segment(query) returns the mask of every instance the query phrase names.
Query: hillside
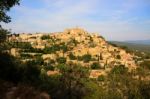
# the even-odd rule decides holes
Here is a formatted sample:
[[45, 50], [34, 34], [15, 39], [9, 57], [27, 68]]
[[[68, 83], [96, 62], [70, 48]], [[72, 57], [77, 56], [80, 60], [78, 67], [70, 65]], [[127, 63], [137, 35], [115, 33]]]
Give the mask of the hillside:
[[[100, 75], [106, 75], [106, 72], [110, 71], [114, 66], [124, 65], [124, 66], [129, 68], [129, 70], [136, 68], [136, 65], [134, 59], [133, 61], [134, 55], [131, 54], [126, 52], [125, 50], [118, 47], [115, 47], [110, 44], [101, 36], [95, 33], [89, 33], [86, 31], [82, 29], [78, 28], [75, 28], [71, 29], [67, 29], [63, 31], [65, 32], [54, 33], [42, 34], [44, 33], [32, 34], [25, 34], [11, 35], [8, 39], [9, 42], [12, 43], [13, 47], [10, 52], [14, 56], [22, 58], [22, 62], [23, 61], [33, 60], [36, 56], [38, 56], [43, 59], [45, 64], [50, 64], [52, 60], [54, 69], [56, 65], [60, 63], [67, 63], [67, 64], [71, 62], [75, 64], [79, 64], [85, 67], [91, 68], [91, 73], [90, 77], [94, 78], [99, 76]], [[51, 74], [51, 72], [49, 73], [47, 74]]]
[[[71, 29], [67, 29], [62, 32], [44, 34], [44, 33], [29, 34], [25, 33], [19, 34], [12, 34], [7, 37], [5, 44], [7, 44], [7, 50], [2, 50], [0, 59], [1, 67], [1, 76], [2, 80], [0, 80], [2, 86], [4, 86], [0, 88], [0, 97], [3, 99], [12, 99], [8, 97], [11, 97], [25, 99], [25, 97], [34, 97], [30, 99], [34, 99], [36, 97], [47, 99], [130, 99], [134, 98], [143, 97], [140, 99], [148, 99], [149, 95], [150, 67], [150, 56], [146, 55], [145, 53], [130, 51], [124, 47], [121, 47], [106, 41], [100, 34], [90, 33], [82, 29], [78, 28], [73, 28]], [[7, 96], [8, 98], [2, 98]], [[9, 83], [12, 84], [10, 87]]]
[[[136, 0], [125, 0], [120, 2], [116, 1], [103, 0], [73, 0], [37, 0], [35, 3], [35, 0], [10, 0], [0, 0], [0, 99], [150, 99], [150, 40], [145, 40], [143, 39], [149, 38], [148, 31], [150, 31], [150, 18], [149, 16], [150, 4], [149, 0], [142, 0], [137, 2]], [[86, 27], [90, 30], [95, 30], [100, 29], [107, 34], [107, 37], [114, 39], [116, 38], [121, 39], [136, 39], [140, 37], [143, 40], [119, 42], [112, 42], [106, 41], [104, 37], [99, 33], [91, 33], [81, 28], [70, 28], [60, 32], [44, 33], [43, 32], [48, 30], [52, 31], [56, 30], [57, 31], [63, 27], [76, 25], [78, 24]], [[19, 31], [24, 31], [24, 33], [14, 34]], [[29, 30], [32, 33], [25, 33]], [[13, 6], [18, 5], [18, 8]], [[102, 19], [101, 24], [99, 21]]]
[[135, 40], [131, 41], [123, 41], [127, 43], [139, 44], [146, 45], [150, 45], [150, 40]]
[[150, 45], [140, 44], [141, 43], [137, 44], [133, 43], [122, 42], [114, 41], [110, 41], [110, 42], [119, 46], [126, 46], [128, 48], [132, 50], [136, 50], [144, 52], [150, 53]]

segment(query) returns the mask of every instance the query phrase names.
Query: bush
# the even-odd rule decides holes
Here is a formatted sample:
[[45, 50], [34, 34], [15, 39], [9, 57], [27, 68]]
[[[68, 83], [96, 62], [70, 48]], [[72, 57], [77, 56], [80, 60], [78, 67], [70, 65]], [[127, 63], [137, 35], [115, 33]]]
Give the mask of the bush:
[[127, 68], [123, 65], [118, 65], [120, 66], [115, 66], [111, 71], [111, 73], [116, 74], [123, 74], [127, 73], [128, 69], [129, 68]]
[[88, 91], [87, 87], [86, 89], [85, 81], [86, 83], [88, 78], [86, 77], [90, 76], [88, 74], [88, 69], [83, 67], [79, 65], [76, 65], [72, 63], [71, 63], [67, 65], [65, 64], [59, 64], [58, 67], [60, 71], [61, 75], [60, 79], [61, 83], [60, 88], [59, 86], [59, 91], [60, 93], [62, 89], [62, 93], [61, 93], [57, 96], [60, 96], [56, 99], [84, 99], [82, 98]]
[[35, 62], [36, 65], [43, 65], [44, 63], [44, 61], [42, 57], [41, 56], [37, 56], [35, 61], [32, 62]]
[[27, 59], [28, 58], [32, 58], [32, 55], [23, 53], [20, 54], [21, 58]]
[[30, 50], [33, 49], [33, 48], [29, 42], [11, 42], [10, 45], [11, 47], [15, 48], [28, 49]]
[[0, 72], [0, 79], [7, 80], [5, 81], [10, 81], [15, 83], [19, 83], [17, 82], [20, 81], [22, 77], [21, 77], [20, 73], [19, 68], [21, 64], [15, 60], [16, 59], [8, 54], [0, 53], [0, 69], [1, 67]]
[[100, 64], [98, 62], [94, 62], [91, 66], [91, 69], [100, 69]]
[[116, 56], [117, 59], [121, 59], [121, 56], [119, 55]]
[[82, 56], [82, 58], [84, 62], [88, 62], [92, 59], [90, 54], [85, 54], [87, 55]]
[[44, 35], [40, 38], [43, 40], [50, 39], [50, 36], [48, 35]]
[[63, 50], [64, 53], [68, 51], [68, 49], [67, 45], [64, 44], [60, 46], [60, 49]]
[[51, 59], [49, 61], [50, 64], [55, 64], [55, 60]]
[[150, 61], [144, 61], [140, 64], [143, 68], [144, 66], [145, 68], [150, 70]]
[[45, 68], [48, 72], [48, 70], [52, 70], [53, 71], [55, 69], [54, 66], [50, 65], [46, 66], [45, 67]]
[[33, 84], [38, 83], [40, 72], [40, 68], [39, 70], [38, 66], [32, 64], [32, 60], [31, 62], [28, 62], [26, 66], [23, 70], [25, 72], [23, 74], [24, 78], [23, 76], [23, 81], [29, 83], [29, 84]]
[[62, 57], [60, 57], [56, 59], [58, 63], [63, 64], [61, 63], [66, 63], [66, 58]]
[[101, 76], [98, 76], [97, 80], [100, 81], [104, 81], [105, 80], [105, 76], [103, 75], [99, 75]]
[[67, 46], [65, 45], [56, 44], [50, 47], [45, 47], [43, 50], [43, 51], [45, 54], [50, 53], [55, 53], [57, 51], [63, 50], [63, 52], [67, 52], [68, 50]]
[[76, 59], [76, 55], [75, 57], [72, 52], [71, 54], [70, 52], [69, 57], [71, 60], [75, 60]]

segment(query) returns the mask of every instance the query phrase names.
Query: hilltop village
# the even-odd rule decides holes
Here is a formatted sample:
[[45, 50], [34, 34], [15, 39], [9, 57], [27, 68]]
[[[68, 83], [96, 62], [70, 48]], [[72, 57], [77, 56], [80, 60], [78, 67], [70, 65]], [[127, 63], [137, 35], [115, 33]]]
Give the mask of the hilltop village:
[[73, 28], [71, 29], [67, 29], [62, 32], [54, 33], [42, 33], [28, 34], [24, 33], [20, 34], [12, 34], [8, 36], [7, 41], [9, 41], [12, 46], [13, 44], [13, 48], [10, 49], [10, 54], [14, 56], [15, 57], [21, 58], [22, 62], [27, 62], [25, 61], [33, 60], [38, 57], [38, 58], [42, 59], [44, 63], [40, 65], [42, 65], [42, 66], [50, 64], [53, 68], [53, 69], [47, 71], [47, 75], [51, 75], [59, 72], [59, 70], [55, 69], [55, 66], [60, 63], [64, 63], [68, 64], [69, 63], [78, 64], [82, 66], [86, 67], [90, 69], [90, 78], [96, 78], [100, 75], [107, 75], [107, 71], [108, 73], [114, 66], [118, 66], [123, 65], [129, 69], [129, 71], [136, 68], [137, 66], [134, 59], [132, 58], [136, 57], [134, 55], [119, 47], [116, 47], [108, 43], [102, 36], [97, 33], [89, 33], [83, 29], [79, 28]]

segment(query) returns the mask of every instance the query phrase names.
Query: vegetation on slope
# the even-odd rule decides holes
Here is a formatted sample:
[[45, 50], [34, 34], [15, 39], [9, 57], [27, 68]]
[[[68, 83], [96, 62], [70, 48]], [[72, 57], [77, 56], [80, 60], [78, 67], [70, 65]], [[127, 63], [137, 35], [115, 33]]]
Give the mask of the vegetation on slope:
[[136, 50], [148, 53], [150, 53], [149, 50], [150, 52], [150, 45], [138, 44], [131, 43], [121, 42], [114, 41], [110, 41], [110, 43], [115, 44], [117, 45], [125, 48], [126, 47], [131, 50], [135, 50], [134, 51]]
[[[149, 61], [144, 59], [149, 59], [139, 55], [139, 57], [142, 57], [141, 62], [139, 67], [132, 71], [128, 71], [128, 68], [123, 65], [113, 66], [110, 72], [108, 72], [108, 75], [101, 75], [97, 78], [89, 78], [89, 73], [90, 69], [88, 67], [84, 67], [79, 64], [70, 63], [66, 63], [66, 58], [60, 57], [56, 60], [58, 61], [57, 66], [53, 68], [55, 61], [51, 59], [49, 63], [44, 63], [44, 62], [40, 55], [35, 57], [31, 60], [25, 62], [21, 62], [21, 59], [13, 57], [7, 53], [7, 48], [11, 47], [5, 40], [6, 36], [9, 32], [7, 30], [0, 28], [0, 46], [4, 46], [0, 50], [0, 99], [18, 99], [16, 98], [24, 99], [49, 99], [50, 96], [53, 99], [125, 99], [149, 99], [150, 95], [150, 78], [149, 80], [150, 72], [150, 66]], [[43, 53], [43, 51], [34, 49], [28, 44], [23, 43], [16, 45], [12, 46], [18, 47], [28, 52], [39, 51]], [[69, 58], [74, 59], [79, 58], [86, 63], [92, 61], [91, 55], [86, 54], [81, 57], [76, 57], [71, 54]], [[18, 0], [9, 0], [5, 0], [7, 10], [15, 4], [18, 4]], [[0, 16], [0, 22], [9, 22], [10, 18], [5, 15], [5, 11], [1, 10], [5, 17]], [[55, 46], [55, 50], [50, 50], [46, 53], [52, 53], [56, 50], [61, 50], [66, 51], [66, 46], [61, 47]], [[59, 73], [52, 75], [47, 75], [48, 70], [52, 71], [55, 70], [59, 70]], [[97, 63], [93, 63], [91, 66], [92, 69], [99, 69], [100, 65]], [[73, 40], [75, 46], [78, 43]], [[2, 0], [0, 4], [3, 4], [4, 0]], [[2, 5], [2, 10], [5, 5]], [[42, 38], [47, 40], [47, 37]], [[30, 57], [29, 55], [24, 57]], [[14, 1], [10, 3], [9, 1]], [[10, 4], [11, 5], [7, 5], [7, 3]], [[116, 56], [119, 58], [121, 56]]]

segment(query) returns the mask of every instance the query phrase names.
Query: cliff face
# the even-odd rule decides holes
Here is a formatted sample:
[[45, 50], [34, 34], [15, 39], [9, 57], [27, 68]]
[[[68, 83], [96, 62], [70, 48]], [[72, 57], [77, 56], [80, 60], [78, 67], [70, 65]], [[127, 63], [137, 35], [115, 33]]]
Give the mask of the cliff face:
[[[101, 67], [102, 68], [106, 68], [103, 70], [91, 70], [91, 77], [97, 77], [97, 75], [104, 74], [112, 68], [114, 67], [112, 66], [124, 65], [129, 68], [129, 70], [136, 68], [136, 65], [134, 60], [133, 59], [134, 56], [131, 54], [126, 52], [125, 50], [118, 47], [115, 47], [109, 44], [103, 37], [98, 34], [94, 33], [89, 33], [86, 31], [82, 29], [78, 28], [74, 28], [72, 29], [67, 29], [63, 32], [57, 33], [41, 34], [43, 33], [33, 34], [19, 34], [19, 36], [11, 36], [7, 39], [10, 41], [27, 42], [28, 42], [33, 46], [31, 47], [35, 48], [43, 50], [46, 48], [49, 48], [55, 45], [60, 45], [63, 47], [67, 47], [67, 50], [61, 49], [54, 52], [56, 53], [43, 53], [41, 57], [43, 58], [46, 63], [47, 61], [52, 59], [55, 60], [59, 57], [65, 57], [67, 61], [68, 62], [72, 61], [74, 63], [80, 64], [83, 66], [89, 67], [94, 63], [99, 63]], [[86, 55], [90, 55], [90, 60], [88, 61], [80, 60], [81, 57]], [[71, 53], [74, 57], [77, 57], [74, 59], [72, 59], [68, 56], [70, 56]], [[44, 37], [45, 35], [45, 39]]]

